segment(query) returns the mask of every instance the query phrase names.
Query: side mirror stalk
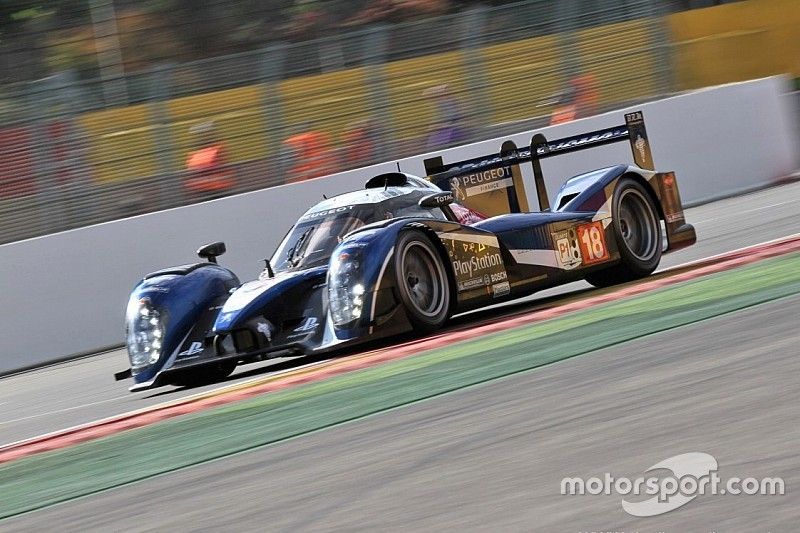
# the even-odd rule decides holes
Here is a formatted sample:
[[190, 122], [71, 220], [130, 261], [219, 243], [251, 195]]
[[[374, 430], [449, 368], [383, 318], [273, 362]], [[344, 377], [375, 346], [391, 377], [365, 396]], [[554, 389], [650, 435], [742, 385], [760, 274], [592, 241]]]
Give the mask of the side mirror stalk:
[[264, 260], [266, 269], [269, 277], [271, 278], [275, 277], [275, 275], [269, 259], [265, 258]]

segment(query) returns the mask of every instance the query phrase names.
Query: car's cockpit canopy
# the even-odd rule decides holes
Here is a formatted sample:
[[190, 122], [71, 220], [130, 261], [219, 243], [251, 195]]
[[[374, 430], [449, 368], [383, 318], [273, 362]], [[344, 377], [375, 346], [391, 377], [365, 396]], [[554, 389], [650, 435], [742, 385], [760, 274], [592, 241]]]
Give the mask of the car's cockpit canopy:
[[443, 192], [431, 184], [427, 187], [419, 187], [410, 184], [398, 185], [390, 184], [344, 194], [324, 200], [306, 212], [288, 233], [279, 246], [272, 260], [272, 265], [275, 271], [298, 270], [325, 264], [338, 244], [350, 233], [367, 224], [389, 219], [404, 217], [434, 218], [444, 220], [450, 218], [441, 207], [424, 207], [419, 204], [421, 200], [435, 193]]

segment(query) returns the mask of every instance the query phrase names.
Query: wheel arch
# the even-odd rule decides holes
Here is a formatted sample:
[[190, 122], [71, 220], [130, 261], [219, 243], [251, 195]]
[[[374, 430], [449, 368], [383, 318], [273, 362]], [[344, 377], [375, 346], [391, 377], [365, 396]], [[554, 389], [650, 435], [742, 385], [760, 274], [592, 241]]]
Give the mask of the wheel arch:
[[665, 217], [659, 196], [649, 181], [639, 173], [629, 170], [619, 177], [617, 183], [625, 178], [629, 178], [638, 183], [642, 186], [655, 206], [659, 219], [663, 221]]
[[434, 229], [422, 223], [413, 223], [403, 227], [398, 235], [403, 232], [414, 231], [419, 231], [428, 237], [441, 259], [447, 276], [450, 293], [449, 310], [449, 314], [453, 313], [457, 306], [457, 287], [453, 267], [446, 249], [438, 235]]

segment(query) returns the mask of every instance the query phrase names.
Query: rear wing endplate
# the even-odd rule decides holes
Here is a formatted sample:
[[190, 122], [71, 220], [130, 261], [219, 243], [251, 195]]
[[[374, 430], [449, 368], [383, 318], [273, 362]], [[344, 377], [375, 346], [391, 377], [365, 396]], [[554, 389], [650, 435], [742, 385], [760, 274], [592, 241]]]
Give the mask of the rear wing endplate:
[[539, 209], [546, 212], [550, 207], [540, 160], [554, 156], [628, 140], [630, 144], [635, 164], [644, 169], [655, 170], [642, 112], [625, 113], [625, 124], [550, 141], [541, 133], [534, 134], [528, 147], [518, 148], [512, 140], [504, 142], [499, 153], [448, 164], [444, 164], [441, 156], [425, 159], [424, 164], [428, 179], [444, 190], [451, 190], [457, 201], [488, 216], [529, 210], [519, 165], [528, 162], [532, 165]]

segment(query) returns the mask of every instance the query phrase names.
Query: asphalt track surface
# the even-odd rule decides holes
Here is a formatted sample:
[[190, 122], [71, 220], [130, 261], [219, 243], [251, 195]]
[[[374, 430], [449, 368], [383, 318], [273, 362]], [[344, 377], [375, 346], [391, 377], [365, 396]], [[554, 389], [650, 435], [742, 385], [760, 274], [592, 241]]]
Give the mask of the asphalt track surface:
[[[161, 476], [4, 521], [0, 529], [10, 531], [44, 530], [57, 523], [60, 530], [326, 531], [343, 530], [646, 531], [794, 531], [800, 520], [799, 470], [800, 404], [800, 332], [797, 328], [800, 297], [794, 296], [646, 337], [530, 371], [455, 392], [271, 446]], [[704, 495], [667, 514], [642, 519], [623, 512], [619, 495], [560, 495], [561, 479], [566, 476], [603, 477], [605, 472], [634, 479], [660, 460], [687, 452], [705, 452], [717, 458], [720, 477], [783, 477], [788, 491], [784, 496]]]
[[[262, 376], [277, 369], [290, 369], [310, 362], [304, 359], [280, 360], [242, 367], [225, 383], [194, 389], [177, 389], [169, 387], [133, 394], [127, 392], [127, 382], [114, 382], [113, 373], [127, 366], [126, 355], [122, 349], [0, 379], [0, 445], [5, 444], [196, 394]], [[800, 183], [794, 183], [720, 201], [687, 210], [687, 220], [696, 226], [699, 242], [694, 246], [663, 257], [662, 264], [664, 268], [796, 233], [800, 211]], [[512, 309], [516, 312], [534, 307], [544, 299], [569, 292], [588, 291], [588, 284], [581, 282], [550, 290], [514, 303], [456, 318], [455, 325], [462, 325], [471, 321], [500, 316]]]

